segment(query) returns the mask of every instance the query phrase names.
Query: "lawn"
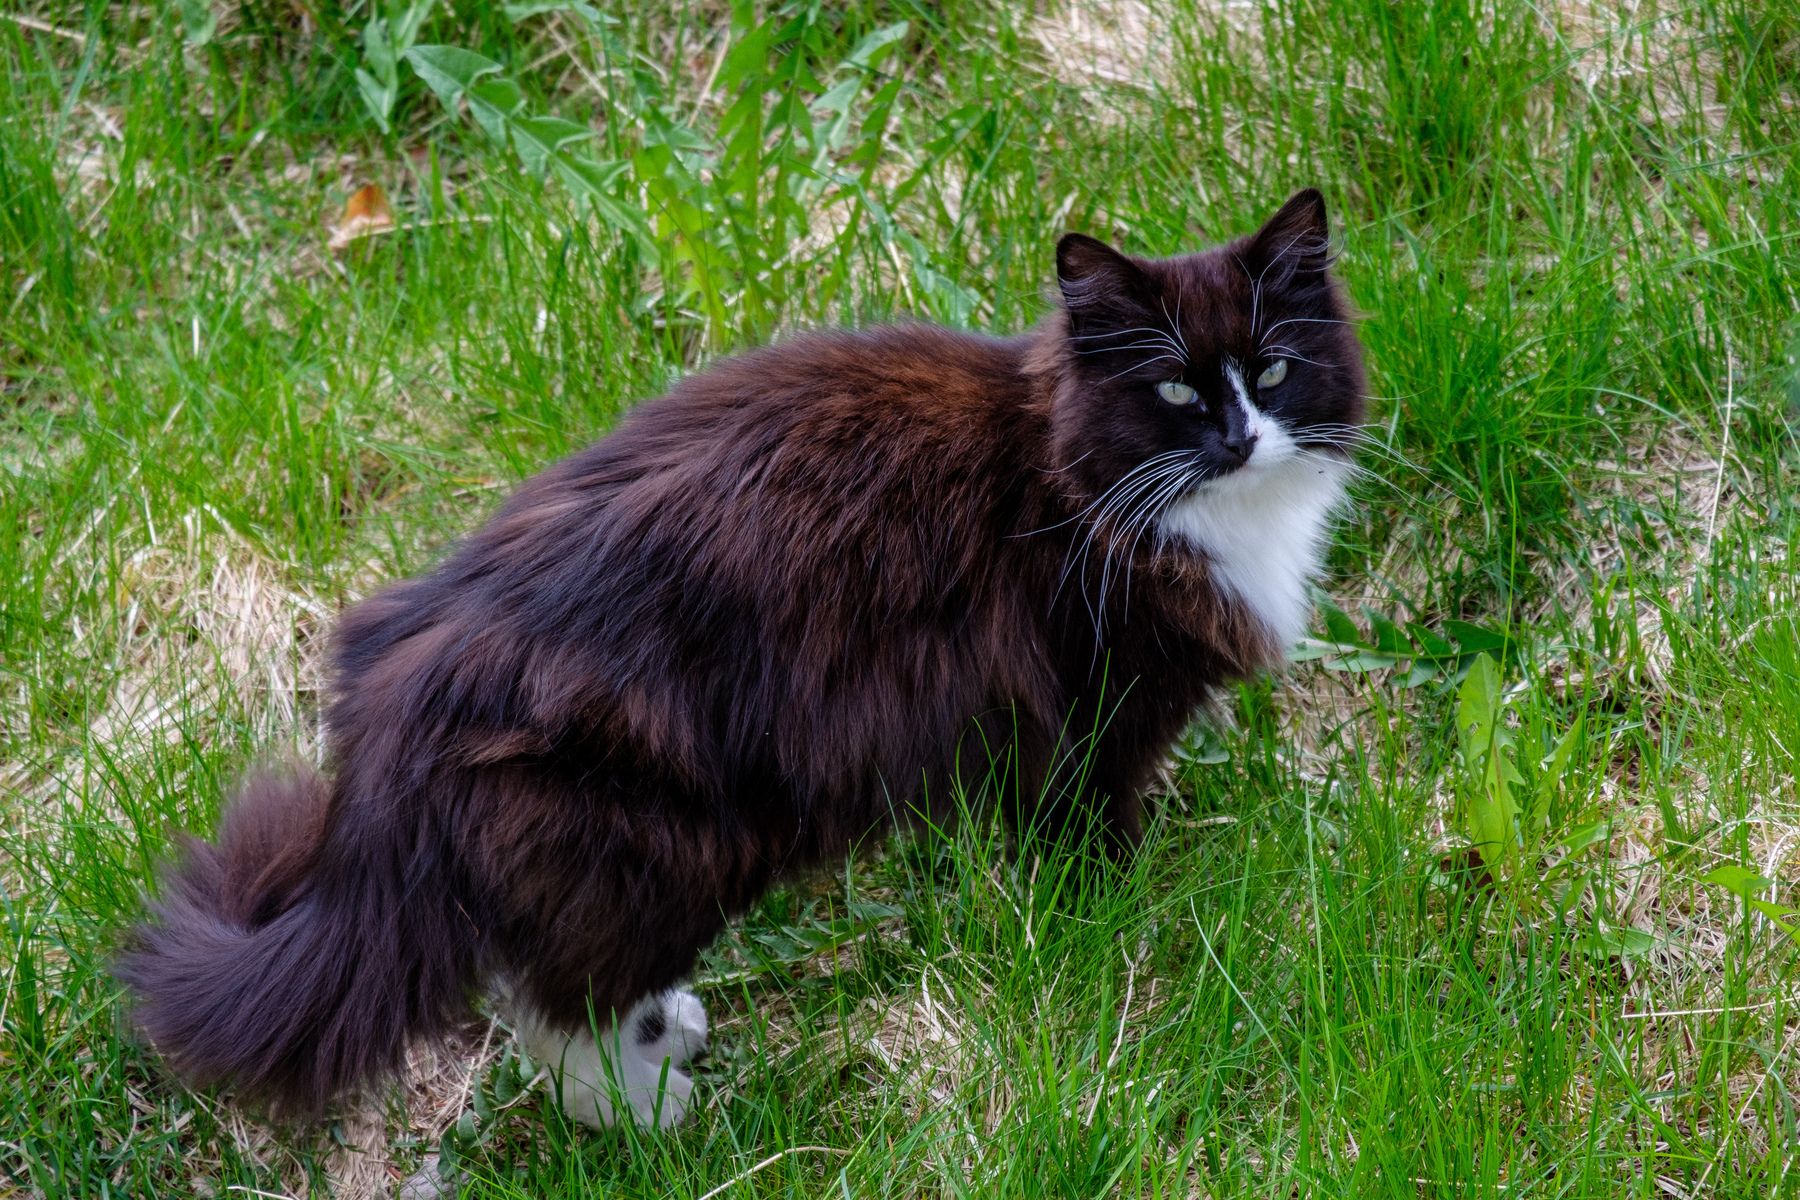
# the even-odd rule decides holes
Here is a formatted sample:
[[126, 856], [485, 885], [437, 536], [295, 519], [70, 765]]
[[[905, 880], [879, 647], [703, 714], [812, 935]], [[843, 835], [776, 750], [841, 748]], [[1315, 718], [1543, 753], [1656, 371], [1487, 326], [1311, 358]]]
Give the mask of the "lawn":
[[[451, 1179], [464, 1197], [1039, 1196], [1765, 1197], [1800, 1194], [1800, 310], [1800, 10], [1783, 0], [1103, 2], [583, 5], [22, 2], [0, 13], [0, 1196], [383, 1196]], [[1371, 437], [1310, 640], [1284, 676], [1243, 686], [1181, 747], [1149, 842], [1125, 878], [1094, 879], [1061, 857], [1014, 853], [990, 816], [881, 846], [779, 889], [708, 953], [697, 984], [717, 1027], [691, 1121], [671, 1136], [572, 1129], [486, 1018], [321, 1125], [272, 1127], [224, 1095], [183, 1090], [127, 1032], [107, 959], [179, 828], [208, 829], [234, 780], [258, 761], [319, 756], [323, 648], [335, 611], [429, 562], [523, 479], [686, 371], [798, 328], [911, 316], [985, 329], [1023, 329], [1045, 312], [1056, 236], [1075, 228], [1154, 255], [1247, 231], [1301, 185], [1323, 189], [1371, 361]]]

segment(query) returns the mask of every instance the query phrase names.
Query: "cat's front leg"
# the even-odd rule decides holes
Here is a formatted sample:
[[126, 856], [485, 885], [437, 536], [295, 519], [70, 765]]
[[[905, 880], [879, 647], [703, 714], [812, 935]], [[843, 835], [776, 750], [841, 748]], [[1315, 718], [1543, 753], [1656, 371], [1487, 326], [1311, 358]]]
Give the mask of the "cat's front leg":
[[1036, 790], [1036, 800], [1021, 813], [1020, 831], [1032, 839], [1073, 849], [1094, 850], [1110, 862], [1126, 862], [1143, 841], [1145, 800], [1124, 766], [1119, 741], [1101, 734], [1079, 738], [1063, 735], [1051, 757], [1054, 764]]
[[1081, 727], [1093, 731], [1065, 751], [1069, 779], [1053, 791], [1066, 812], [1059, 824], [1086, 834], [1089, 846], [1115, 865], [1129, 861], [1141, 845], [1157, 794], [1157, 781], [1188, 718], [1186, 708], [1132, 689], [1100, 701], [1087, 700], [1076, 711]]
[[1095, 797], [1098, 807], [1098, 827], [1096, 834], [1100, 849], [1109, 861], [1116, 863], [1128, 861], [1137, 851], [1143, 840], [1145, 805], [1144, 796], [1137, 790], [1124, 785], [1113, 785], [1120, 790], [1110, 790]]

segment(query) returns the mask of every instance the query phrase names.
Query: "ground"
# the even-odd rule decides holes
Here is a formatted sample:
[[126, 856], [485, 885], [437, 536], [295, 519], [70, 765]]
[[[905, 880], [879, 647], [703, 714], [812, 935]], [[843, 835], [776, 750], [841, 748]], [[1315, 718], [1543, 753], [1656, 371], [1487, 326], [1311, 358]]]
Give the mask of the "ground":
[[[1791, 905], [1800, 902], [1800, 508], [1800, 97], [1800, 15], [1781, 0], [1399, 4], [1383, 0], [1066, 4], [693, 3], [606, 14], [581, 4], [23, 3], [0, 16], [0, 360], [0, 1196], [462, 1195], [471, 1196], [1366, 1196], [1755, 1197], [1800, 1193], [1800, 979]], [[1060, 859], [1012, 852], [989, 820], [882, 846], [779, 891], [709, 952], [696, 984], [716, 1030], [691, 1123], [671, 1136], [571, 1128], [487, 1019], [320, 1126], [273, 1127], [226, 1095], [186, 1092], [127, 1033], [106, 957], [179, 828], [207, 829], [233, 779], [257, 760], [318, 756], [322, 641], [341, 606], [432, 559], [528, 473], [592, 437], [675, 375], [792, 329], [905, 315], [1011, 331], [1042, 315], [1055, 236], [1079, 228], [1144, 253], [1173, 253], [1249, 228], [1303, 185], [1322, 188], [1372, 364], [1372, 441], [1323, 586], [1332, 602], [1286, 675], [1242, 687], [1173, 762], [1160, 818], [1128, 878], [1096, 882]]]

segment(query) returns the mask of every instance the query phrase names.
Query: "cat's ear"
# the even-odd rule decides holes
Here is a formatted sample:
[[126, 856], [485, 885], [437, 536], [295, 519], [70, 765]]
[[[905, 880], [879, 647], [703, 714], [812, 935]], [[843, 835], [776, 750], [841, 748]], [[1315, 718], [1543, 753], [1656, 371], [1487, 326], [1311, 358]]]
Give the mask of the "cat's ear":
[[1072, 316], [1086, 315], [1103, 318], [1107, 314], [1124, 315], [1140, 306], [1150, 283], [1142, 268], [1133, 260], [1097, 239], [1076, 232], [1062, 236], [1057, 246], [1058, 283], [1065, 305]]
[[1294, 277], [1323, 274], [1329, 265], [1329, 230], [1324, 199], [1318, 189], [1306, 188], [1294, 194], [1249, 241], [1249, 258], [1253, 261], [1260, 278], [1267, 274], [1266, 282], [1278, 285]]

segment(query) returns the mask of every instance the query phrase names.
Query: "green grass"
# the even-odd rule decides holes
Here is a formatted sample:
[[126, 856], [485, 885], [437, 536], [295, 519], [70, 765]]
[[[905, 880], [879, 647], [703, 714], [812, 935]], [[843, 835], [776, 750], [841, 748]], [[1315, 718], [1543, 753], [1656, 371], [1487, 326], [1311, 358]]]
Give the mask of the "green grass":
[[[439, 5], [418, 35], [499, 61], [530, 111], [593, 125], [592, 156], [624, 165], [595, 210], [444, 107], [406, 66], [386, 136], [359, 97], [365, 5], [27, 5], [0, 18], [0, 1196], [135, 1196], [376, 1193], [447, 1141], [474, 1196], [1062, 1196], [1766, 1196], [1800, 1193], [1800, 973], [1793, 940], [1751, 903], [1800, 903], [1800, 451], [1800, 17], [1777, 0], [1652, 0], [1620, 18], [1599, 5], [1321, 3], [1047, 6], [1038, 18], [999, 4], [646, 5], [594, 33], [576, 16]], [[1368, 644], [1240, 689], [1229, 726], [1193, 738], [1147, 848], [1127, 878], [1099, 884], [1058, 858], [1009, 854], [989, 820], [884, 848], [778, 891], [707, 955], [701, 989], [719, 1030], [695, 1119], [674, 1136], [573, 1131], [480, 1032], [328, 1128], [267, 1129], [220, 1097], [181, 1091], [123, 1031], [105, 956], [178, 827], [207, 828], [232, 780], [259, 757], [319, 751], [320, 651], [334, 612], [471, 529], [511, 486], [683, 371], [793, 328], [906, 314], [1012, 330], [1041, 315], [1055, 236], [1073, 227], [1165, 254], [1244, 230], [1305, 184], [1327, 192], [1371, 357], [1378, 450], [1332, 562], [1333, 637]], [[1486, 878], [1470, 860], [1467, 818], [1499, 803], [1458, 734], [1455, 681], [1419, 682], [1361, 607], [1434, 637], [1499, 630], [1504, 677], [1485, 700], [1513, 739], [1525, 843]], [[401, 228], [333, 253], [325, 245], [350, 190], [381, 183]], [[904, 20], [904, 38], [854, 62], [865, 38]], [[205, 40], [182, 17], [219, 17]]]

